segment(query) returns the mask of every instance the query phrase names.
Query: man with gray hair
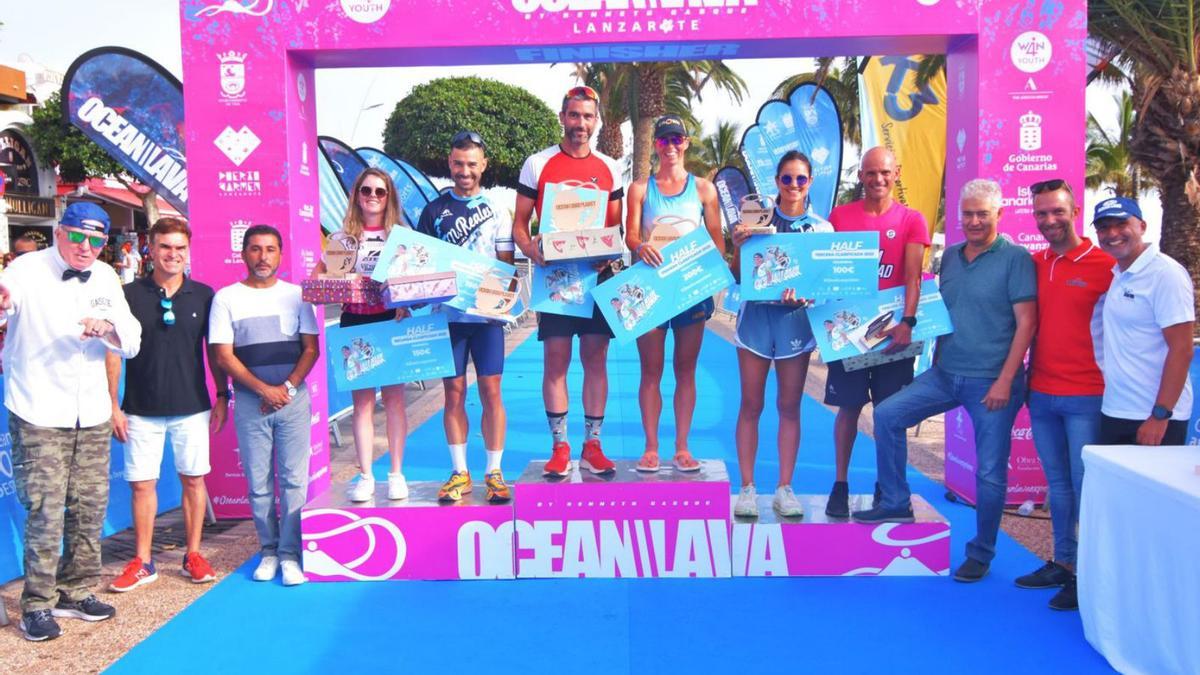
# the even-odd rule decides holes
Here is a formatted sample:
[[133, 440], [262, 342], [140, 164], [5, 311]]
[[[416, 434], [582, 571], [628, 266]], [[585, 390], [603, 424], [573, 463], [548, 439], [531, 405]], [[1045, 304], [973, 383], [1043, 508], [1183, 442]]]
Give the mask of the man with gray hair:
[[995, 181], [976, 179], [963, 186], [959, 204], [960, 221], [965, 240], [945, 250], [940, 276], [940, 288], [955, 331], [938, 339], [935, 364], [910, 385], [874, 407], [874, 423], [881, 499], [877, 507], [852, 514], [855, 521], [865, 523], [914, 522], [906, 476], [907, 452], [906, 429], [929, 417], [963, 405], [974, 427], [977, 462], [976, 536], [967, 545], [967, 560], [954, 572], [955, 581], [971, 582], [983, 579], [992, 560], [1006, 495], [1008, 458], [1011, 448], [1011, 427], [1025, 396], [1024, 357], [1036, 328], [1036, 272], [1030, 253], [996, 232], [1002, 210], [1000, 187]]

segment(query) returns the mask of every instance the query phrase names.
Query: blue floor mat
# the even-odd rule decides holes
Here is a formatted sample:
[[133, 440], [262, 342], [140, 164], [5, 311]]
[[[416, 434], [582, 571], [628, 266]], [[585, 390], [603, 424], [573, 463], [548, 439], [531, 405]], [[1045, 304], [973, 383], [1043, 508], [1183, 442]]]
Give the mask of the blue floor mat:
[[[410, 673], [511, 671], [522, 673], [686, 673], [774, 671], [821, 672], [1109, 672], [1107, 664], [1084, 640], [1078, 614], [1053, 612], [1045, 606], [1053, 592], [1019, 590], [1011, 582], [1041, 562], [1002, 532], [990, 575], [980, 583], [965, 586], [946, 578], [826, 578], [464, 581], [442, 582], [311, 583], [294, 589], [250, 580], [253, 558], [111, 667], [110, 672], [143, 672], [169, 667], [172, 672], [355, 672], [357, 668]], [[739, 480], [732, 436], [739, 398], [735, 351], [729, 343], [708, 332], [696, 376], [700, 395], [689, 444], [697, 457], [725, 459], [735, 486]], [[541, 347], [532, 337], [507, 358], [503, 392], [510, 419], [504, 464], [513, 477], [531, 460], [546, 458], [550, 447], [541, 398]], [[637, 402], [638, 366], [636, 350], [613, 343], [609, 357], [610, 394], [602, 439], [610, 457], [639, 457], [643, 442]], [[802, 407], [803, 440], [794, 485], [798, 493], [827, 493], [833, 477], [832, 414], [807, 396]], [[409, 480], [442, 480], [450, 471], [440, 414], [410, 433], [404, 471]], [[910, 469], [910, 484], [951, 521], [954, 564], [961, 561], [963, 547], [974, 531], [974, 510], [943, 500], [943, 487]], [[770, 377], [761, 428], [756, 480], [762, 492], [776, 483], [774, 377]], [[860, 435], [852, 464], [851, 485], [854, 492], [870, 492], [874, 475], [874, 444]], [[570, 372], [572, 445], [578, 453], [582, 435], [581, 371], [576, 364]], [[478, 429], [479, 402], [475, 397], [467, 404], [472, 426], [468, 455], [473, 472], [482, 473], [485, 459]], [[669, 372], [664, 377], [665, 403], [659, 438], [666, 457], [673, 443], [670, 395], [674, 384]], [[373, 467], [378, 479], [386, 475], [385, 457]]]

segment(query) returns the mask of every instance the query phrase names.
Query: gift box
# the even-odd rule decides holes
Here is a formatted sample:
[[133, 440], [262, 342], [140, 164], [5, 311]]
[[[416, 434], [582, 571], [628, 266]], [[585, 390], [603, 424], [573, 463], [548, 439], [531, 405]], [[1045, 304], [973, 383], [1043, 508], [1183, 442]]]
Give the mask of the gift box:
[[428, 304], [444, 302], [453, 299], [458, 293], [456, 275], [453, 271], [414, 275], [389, 278], [385, 300], [388, 307], [401, 307], [418, 304]]
[[328, 278], [306, 279], [301, 281], [302, 299], [306, 302], [317, 304], [379, 304], [383, 302], [383, 285], [364, 276], [349, 276], [340, 278]]
[[619, 227], [602, 228], [541, 233], [541, 248], [544, 259], [548, 261], [581, 260], [613, 259], [620, 258], [624, 251], [623, 241]]

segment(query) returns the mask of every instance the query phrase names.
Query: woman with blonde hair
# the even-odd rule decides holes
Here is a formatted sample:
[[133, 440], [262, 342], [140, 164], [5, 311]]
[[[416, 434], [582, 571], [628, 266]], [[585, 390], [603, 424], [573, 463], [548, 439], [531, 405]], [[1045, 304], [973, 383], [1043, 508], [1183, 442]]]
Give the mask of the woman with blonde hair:
[[[395, 187], [389, 175], [378, 168], [367, 168], [357, 178], [351, 192], [351, 200], [340, 231], [357, 241], [357, 256], [353, 272], [369, 276], [377, 264], [385, 242], [393, 227], [404, 227]], [[349, 500], [355, 502], [371, 501], [375, 492], [375, 481], [371, 471], [375, 438], [374, 430], [375, 388], [353, 390], [353, 432], [360, 474], [350, 491]], [[401, 470], [408, 425], [405, 407], [405, 389], [403, 384], [381, 387], [391, 465], [387, 478], [389, 500], [407, 499], [408, 488]], [[340, 326], [347, 327], [391, 320], [400, 320], [409, 316], [408, 309], [388, 309], [382, 304], [346, 303], [341, 306]], [[325, 273], [324, 262], [319, 262], [314, 274]]]

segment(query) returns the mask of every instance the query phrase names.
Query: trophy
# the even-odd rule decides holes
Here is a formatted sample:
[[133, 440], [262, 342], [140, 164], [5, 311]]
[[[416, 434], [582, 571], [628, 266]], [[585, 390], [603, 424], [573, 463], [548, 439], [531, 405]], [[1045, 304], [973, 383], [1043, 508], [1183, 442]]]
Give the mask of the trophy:
[[776, 234], [776, 228], [770, 224], [774, 213], [775, 199], [769, 195], [749, 194], [741, 199], [739, 211], [739, 224], [749, 234]]
[[663, 215], [654, 219], [651, 234], [648, 241], [656, 247], [660, 249], [668, 244], [693, 231], [699, 227], [697, 223], [689, 219], [673, 215]]
[[327, 237], [325, 249], [321, 256], [327, 271], [320, 277], [326, 279], [341, 279], [353, 274], [357, 260], [358, 250], [358, 242], [356, 238], [345, 232], [340, 231], [331, 234]]
[[517, 292], [509, 289], [516, 287], [516, 278], [502, 276], [494, 269], [488, 271], [476, 291], [475, 306], [467, 310], [468, 314], [505, 322], [512, 322], [516, 319], [510, 313], [516, 304], [518, 297]]
[[593, 183], [581, 183], [577, 181], [568, 181], [561, 184], [555, 193], [549, 216], [549, 223], [555, 231], [572, 231], [604, 226], [604, 216], [607, 207], [606, 194]]

